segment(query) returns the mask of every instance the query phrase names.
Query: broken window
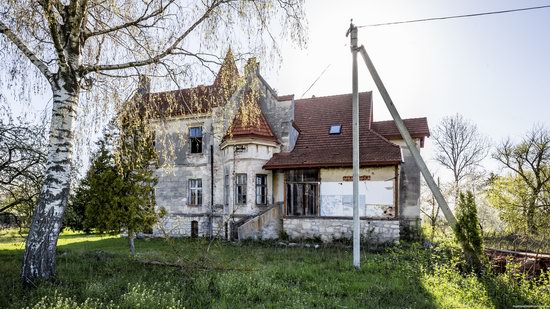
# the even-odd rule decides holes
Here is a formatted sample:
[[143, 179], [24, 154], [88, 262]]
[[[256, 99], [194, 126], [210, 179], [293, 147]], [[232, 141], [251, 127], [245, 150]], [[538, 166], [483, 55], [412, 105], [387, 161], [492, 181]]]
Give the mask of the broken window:
[[236, 201], [235, 199], [236, 204], [246, 204], [246, 200], [247, 180], [247, 174], [236, 174], [235, 187], [235, 195]]
[[266, 205], [267, 203], [267, 175], [256, 174], [256, 204], [261, 205]]
[[189, 137], [190, 141], [191, 153], [202, 153], [202, 140], [203, 136], [202, 131], [202, 127], [193, 127], [189, 128]]
[[297, 216], [304, 215], [315, 216], [319, 214], [319, 186], [320, 182], [319, 175], [319, 170], [315, 169], [305, 169], [301, 170], [295, 170], [287, 171], [285, 176], [286, 178], [286, 206], [287, 215]]
[[189, 191], [188, 204], [197, 206], [198, 205], [202, 205], [202, 180], [200, 179], [189, 179], [188, 183]]

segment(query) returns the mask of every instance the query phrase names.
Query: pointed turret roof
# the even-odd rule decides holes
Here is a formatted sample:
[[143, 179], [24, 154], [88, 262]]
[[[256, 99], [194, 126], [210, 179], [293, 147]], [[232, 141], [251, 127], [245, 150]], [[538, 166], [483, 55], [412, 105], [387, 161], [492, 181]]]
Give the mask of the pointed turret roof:
[[238, 112], [233, 120], [233, 122], [228, 131], [224, 139], [240, 137], [247, 137], [260, 138], [275, 141], [277, 140], [258, 102], [259, 98], [257, 94], [255, 99], [253, 92], [249, 90], [244, 95]]
[[239, 74], [231, 47], [229, 47], [223, 62], [214, 81], [213, 86], [224, 87], [229, 86], [231, 89], [236, 83], [236, 79], [238, 78]]

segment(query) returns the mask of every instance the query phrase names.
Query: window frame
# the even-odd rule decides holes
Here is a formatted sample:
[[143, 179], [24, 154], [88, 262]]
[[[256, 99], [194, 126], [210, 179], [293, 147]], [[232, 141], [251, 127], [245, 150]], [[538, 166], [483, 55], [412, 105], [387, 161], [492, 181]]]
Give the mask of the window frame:
[[[256, 179], [255, 188], [256, 190], [255, 195], [255, 199], [256, 205], [264, 205], [264, 206], [268, 204], [267, 198], [268, 198], [267, 174], [256, 174], [256, 176], [255, 181]], [[262, 183], [258, 183], [259, 178], [264, 180], [264, 182]], [[260, 203], [257, 202], [260, 197], [262, 199]], [[261, 191], [263, 188], [263, 196]]]
[[196, 220], [192, 220], [191, 223], [191, 231], [190, 236], [193, 238], [195, 238], [199, 236], [199, 222]]
[[295, 170], [287, 170], [285, 173], [285, 212], [286, 216], [320, 216], [320, 186], [321, 182], [319, 169], [297, 169]]
[[[239, 174], [235, 174], [235, 204], [238, 205], [245, 205], [247, 202], [247, 182], [248, 182], [246, 173], [237, 173]], [[239, 181], [240, 179], [244, 179], [244, 183], [240, 183]], [[241, 192], [240, 194], [239, 192], [239, 188]]]
[[229, 205], [230, 197], [229, 199], [230, 193], [230, 184], [229, 175], [227, 172], [224, 176], [224, 205], [228, 206]]
[[[202, 179], [200, 178], [192, 178], [188, 179], [188, 197], [187, 204], [190, 206], [202, 206], [203, 199], [202, 192]], [[196, 182], [195, 186], [192, 186], [194, 181], [195, 182]]]
[[[329, 130], [329, 135], [340, 135], [342, 132], [342, 125], [340, 124], [331, 124]], [[337, 128], [337, 131], [335, 132], [333, 132], [333, 128]]]
[[[189, 144], [189, 153], [194, 154], [202, 154], [203, 152], [203, 130], [202, 126], [191, 126], [188, 128]], [[197, 135], [193, 133], [192, 132], [197, 129], [198, 129], [201, 135]], [[194, 151], [194, 149], [193, 145], [198, 145], [198, 150]]]

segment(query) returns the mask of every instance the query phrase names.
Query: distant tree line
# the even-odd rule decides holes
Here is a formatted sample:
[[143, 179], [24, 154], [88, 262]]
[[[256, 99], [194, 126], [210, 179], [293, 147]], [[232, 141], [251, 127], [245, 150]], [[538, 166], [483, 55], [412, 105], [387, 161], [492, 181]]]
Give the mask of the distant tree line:
[[46, 159], [47, 130], [44, 122], [36, 123], [31, 122], [22, 117], [14, 118], [10, 110], [3, 107], [0, 119], [0, 224], [13, 225], [24, 227], [28, 226], [41, 189]]
[[[488, 139], [480, 133], [474, 123], [457, 114], [444, 118], [432, 131], [435, 148], [434, 160], [452, 174], [452, 182], [440, 184], [441, 189], [454, 204], [458, 207], [461, 191], [470, 199], [468, 191], [471, 191], [471, 197], [477, 206], [477, 215], [483, 229], [488, 230], [498, 230], [505, 233], [514, 234], [550, 236], [550, 131], [543, 126], [535, 126], [525, 134], [521, 140], [514, 142], [509, 138], [493, 147]], [[440, 222], [437, 206], [430, 193], [426, 191], [423, 195], [422, 204], [422, 211], [433, 232]], [[500, 174], [486, 172], [483, 164], [489, 155], [499, 163], [503, 170]]]

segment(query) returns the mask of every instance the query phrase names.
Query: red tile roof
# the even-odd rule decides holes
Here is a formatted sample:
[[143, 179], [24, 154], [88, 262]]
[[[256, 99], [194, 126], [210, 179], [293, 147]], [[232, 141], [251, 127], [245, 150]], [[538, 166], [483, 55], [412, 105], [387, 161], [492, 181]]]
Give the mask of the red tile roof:
[[[294, 149], [290, 152], [277, 153], [265, 164], [264, 169], [276, 169], [308, 167], [352, 167], [352, 94], [341, 95], [295, 100], [295, 125], [301, 129]], [[395, 165], [401, 163], [401, 155], [400, 148], [369, 128], [372, 115], [372, 92], [364, 92], [359, 94], [360, 108], [360, 162], [362, 166], [389, 165]], [[341, 135], [329, 135], [329, 129], [332, 124], [342, 124]]]
[[224, 139], [229, 139], [239, 137], [245, 137], [260, 138], [274, 141], [278, 141], [272, 130], [258, 102], [258, 98], [254, 98], [252, 92], [247, 92], [243, 97], [240, 108], [231, 125]]
[[290, 94], [290, 95], [277, 96], [277, 100], [280, 101], [286, 101], [293, 100], [294, 98], [294, 94]]
[[[409, 132], [412, 138], [420, 138], [429, 137], [430, 135], [429, 129], [426, 116], [421, 118], [402, 119]], [[373, 122], [371, 128], [386, 138], [391, 139], [401, 139], [401, 135], [392, 119], [387, 121], [381, 121]]]
[[155, 93], [150, 93], [143, 95], [143, 111], [151, 118], [172, 117], [176, 116], [206, 113], [210, 112], [213, 107], [221, 106], [225, 104], [225, 99], [216, 86], [199, 86], [198, 87]]
[[177, 90], [154, 93], [147, 93], [142, 96], [141, 111], [151, 118], [172, 117], [176, 116], [206, 113], [210, 112], [214, 107], [223, 106], [236, 89], [239, 73], [235, 63], [232, 51], [229, 49], [217, 75], [212, 85], [206, 86], [202, 85], [197, 87]]

